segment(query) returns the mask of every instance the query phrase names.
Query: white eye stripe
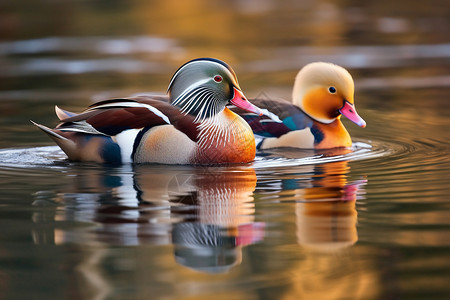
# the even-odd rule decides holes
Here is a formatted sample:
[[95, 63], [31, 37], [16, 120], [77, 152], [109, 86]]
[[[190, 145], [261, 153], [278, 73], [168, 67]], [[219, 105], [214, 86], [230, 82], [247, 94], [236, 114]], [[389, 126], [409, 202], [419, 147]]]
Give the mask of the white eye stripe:
[[203, 79], [205, 80], [198, 81], [192, 84], [184, 90], [184, 91], [178, 98], [173, 101], [173, 105], [177, 105], [180, 101], [181, 103], [185, 97], [189, 97], [188, 95], [193, 92], [194, 92], [199, 89], [198, 88], [204, 84], [206, 84], [211, 79]]

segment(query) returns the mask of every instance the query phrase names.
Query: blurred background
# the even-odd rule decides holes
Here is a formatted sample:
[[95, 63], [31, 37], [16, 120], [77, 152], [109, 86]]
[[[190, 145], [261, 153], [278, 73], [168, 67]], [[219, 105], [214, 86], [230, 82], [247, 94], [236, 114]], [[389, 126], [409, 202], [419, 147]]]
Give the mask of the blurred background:
[[[369, 104], [371, 97], [396, 98], [393, 88], [412, 89], [435, 87], [448, 88], [450, 80], [450, 6], [446, 0], [418, 1], [381, 1], [243, 0], [228, 1], [206, 0], [179, 1], [113, 0], [30, 0], [24, 1], [0, 0], [0, 126], [11, 124], [19, 126], [30, 118], [8, 118], [12, 115], [22, 115], [24, 102], [42, 122], [53, 121], [52, 112], [47, 114], [39, 109], [51, 112], [53, 104], [70, 106], [79, 109], [93, 101], [113, 97], [122, 97], [139, 92], [165, 92], [172, 74], [183, 63], [193, 58], [206, 56], [219, 58], [229, 63], [236, 70], [242, 88], [249, 98], [264, 92], [289, 99], [295, 74], [306, 63], [319, 60], [330, 61], [348, 68], [356, 80], [357, 106], [368, 105], [384, 109], [389, 101], [380, 101]], [[40, 142], [29, 135], [25, 140], [13, 134], [7, 144], [3, 138], [0, 147]]]
[[[319, 60], [334, 62], [348, 68], [356, 80], [356, 106], [366, 105], [386, 109], [390, 101], [377, 101], [371, 104], [370, 98], [398, 99], [394, 88], [401, 88], [403, 93], [412, 88], [416, 96], [418, 88], [448, 87], [450, 80], [450, 5], [446, 0], [418, 1], [382, 1], [241, 0], [237, 1], [195, 0], [182, 2], [173, 0], [157, 1], [131, 0], [30, 0], [24, 1], [0, 0], [0, 129], [10, 137], [0, 140], [0, 147], [11, 145], [28, 145], [45, 140], [39, 135], [14, 134], [25, 123], [34, 116], [41, 122], [54, 122], [52, 105], [58, 104], [68, 108], [80, 109], [93, 101], [113, 97], [121, 97], [140, 92], [165, 92], [172, 74], [183, 63], [193, 58], [206, 56], [219, 58], [229, 63], [236, 71], [242, 87], [248, 98], [264, 93], [289, 99], [295, 74], [306, 63]], [[23, 110], [32, 108], [34, 113], [22, 117]]]

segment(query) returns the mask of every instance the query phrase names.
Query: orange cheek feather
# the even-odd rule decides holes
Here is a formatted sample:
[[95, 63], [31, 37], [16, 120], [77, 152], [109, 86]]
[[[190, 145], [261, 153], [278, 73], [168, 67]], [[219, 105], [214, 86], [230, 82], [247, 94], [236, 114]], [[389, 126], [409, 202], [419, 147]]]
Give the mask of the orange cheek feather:
[[342, 98], [337, 95], [333, 95], [329, 93], [326, 89], [322, 88], [317, 88], [310, 91], [304, 96], [303, 105], [305, 112], [309, 115], [314, 118], [323, 119], [331, 119], [336, 117], [335, 113], [342, 105]]

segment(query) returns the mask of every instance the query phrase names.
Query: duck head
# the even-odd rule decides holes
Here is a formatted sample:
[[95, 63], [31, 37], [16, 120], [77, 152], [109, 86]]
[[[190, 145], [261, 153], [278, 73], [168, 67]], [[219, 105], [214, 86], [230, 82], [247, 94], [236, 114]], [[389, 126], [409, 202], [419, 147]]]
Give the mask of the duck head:
[[174, 74], [169, 84], [168, 91], [171, 103], [180, 108], [182, 112], [195, 116], [197, 122], [212, 117], [220, 112], [230, 103], [240, 108], [250, 112], [262, 115], [262, 111], [248, 101], [241, 90], [235, 73], [231, 67], [222, 61], [212, 58], [198, 58], [190, 61], [181, 66]]
[[307, 65], [299, 71], [295, 80], [293, 92], [293, 102], [312, 118], [322, 123], [328, 124], [340, 118], [341, 114], [345, 116], [360, 127], [365, 127], [366, 123], [358, 114], [354, 106], [354, 84], [351, 74], [345, 69], [332, 63], [316, 62]]

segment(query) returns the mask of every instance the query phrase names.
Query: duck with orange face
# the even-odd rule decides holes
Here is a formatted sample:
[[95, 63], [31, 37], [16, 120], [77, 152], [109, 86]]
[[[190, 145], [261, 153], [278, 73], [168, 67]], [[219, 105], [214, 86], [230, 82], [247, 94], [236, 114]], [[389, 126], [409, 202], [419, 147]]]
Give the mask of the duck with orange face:
[[265, 149], [287, 147], [306, 149], [326, 149], [342, 147], [350, 147], [352, 143], [351, 137], [341, 121], [341, 114], [359, 126], [364, 128], [367, 124], [357, 113], [354, 103], [354, 84], [351, 74], [345, 69], [332, 63], [316, 62], [307, 65], [299, 71], [294, 84], [292, 103], [282, 99], [252, 99], [252, 103], [265, 110], [279, 117], [279, 123], [265, 114], [260, 116], [237, 109], [235, 109], [250, 125], [258, 141], [258, 149]]

